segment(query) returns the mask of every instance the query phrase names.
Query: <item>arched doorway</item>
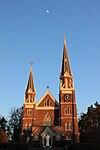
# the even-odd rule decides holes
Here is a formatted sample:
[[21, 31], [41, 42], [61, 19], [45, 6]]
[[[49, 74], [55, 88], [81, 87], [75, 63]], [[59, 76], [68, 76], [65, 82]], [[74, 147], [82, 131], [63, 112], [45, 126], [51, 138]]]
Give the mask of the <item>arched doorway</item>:
[[45, 147], [52, 147], [53, 143], [53, 133], [49, 126], [46, 126], [42, 133], [41, 134], [42, 146]]

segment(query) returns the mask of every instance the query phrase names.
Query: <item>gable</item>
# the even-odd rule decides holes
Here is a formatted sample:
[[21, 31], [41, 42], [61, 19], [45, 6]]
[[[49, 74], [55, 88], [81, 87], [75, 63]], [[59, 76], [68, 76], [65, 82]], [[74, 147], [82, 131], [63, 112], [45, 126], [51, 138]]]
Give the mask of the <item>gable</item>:
[[51, 108], [58, 108], [59, 106], [58, 102], [56, 100], [51, 94], [50, 92], [46, 92], [44, 95], [39, 101], [36, 105], [36, 108], [41, 108], [42, 107], [46, 109]]
[[49, 126], [46, 126], [44, 130], [42, 131], [41, 136], [44, 137], [48, 134], [49, 135], [53, 136], [53, 132], [50, 128]]

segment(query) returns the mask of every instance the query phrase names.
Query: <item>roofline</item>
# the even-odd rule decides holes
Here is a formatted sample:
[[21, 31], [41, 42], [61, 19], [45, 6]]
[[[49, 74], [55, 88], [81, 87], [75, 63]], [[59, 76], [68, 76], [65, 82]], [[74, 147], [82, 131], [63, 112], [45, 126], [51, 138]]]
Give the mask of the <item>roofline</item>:
[[36, 105], [37, 108], [39, 104], [40, 104], [47, 94], [49, 94], [49, 95], [58, 106], [59, 108], [59, 103], [57, 101], [48, 90], [40, 99]]

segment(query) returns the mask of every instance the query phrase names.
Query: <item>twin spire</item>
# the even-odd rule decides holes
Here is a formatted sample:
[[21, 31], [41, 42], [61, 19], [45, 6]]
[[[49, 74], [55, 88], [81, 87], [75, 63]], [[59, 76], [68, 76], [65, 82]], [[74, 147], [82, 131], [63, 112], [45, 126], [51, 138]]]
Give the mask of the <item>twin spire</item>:
[[[64, 36], [64, 42], [63, 53], [62, 66], [61, 73], [61, 77], [65, 77], [63, 76], [67, 75], [71, 77], [72, 76], [71, 72], [70, 65], [69, 61], [68, 56], [66, 45], [66, 39]], [[28, 82], [26, 90], [26, 94], [30, 88], [31, 89], [33, 93], [35, 91], [34, 87], [34, 83], [32, 71], [32, 66], [30, 69], [29, 79], [28, 77]]]

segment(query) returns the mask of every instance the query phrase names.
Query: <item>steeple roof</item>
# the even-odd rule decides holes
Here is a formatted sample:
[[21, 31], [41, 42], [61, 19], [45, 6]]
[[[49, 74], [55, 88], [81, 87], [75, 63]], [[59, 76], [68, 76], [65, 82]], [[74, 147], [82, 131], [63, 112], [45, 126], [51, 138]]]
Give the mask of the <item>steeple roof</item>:
[[29, 79], [28, 77], [28, 82], [26, 90], [27, 93], [30, 88], [33, 92], [35, 91], [34, 86], [33, 76], [32, 71], [32, 66], [30, 69]]
[[69, 62], [68, 55], [66, 45], [66, 38], [64, 36], [64, 41], [63, 54], [62, 65], [61, 76], [64, 76], [65, 72], [67, 75], [73, 76], [71, 74], [70, 64]]

